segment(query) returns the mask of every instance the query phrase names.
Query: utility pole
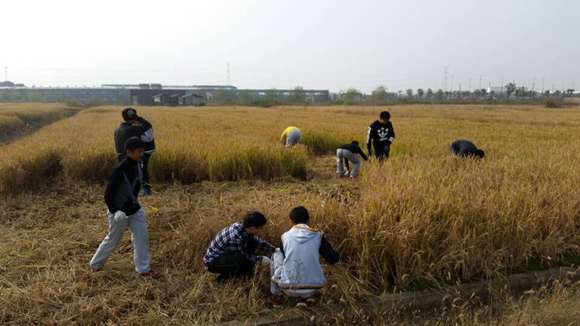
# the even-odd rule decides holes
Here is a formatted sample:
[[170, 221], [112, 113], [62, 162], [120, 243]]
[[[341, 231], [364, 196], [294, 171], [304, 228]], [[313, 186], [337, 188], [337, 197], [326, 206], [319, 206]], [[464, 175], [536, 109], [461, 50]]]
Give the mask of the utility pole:
[[532, 87], [532, 94], [535, 93], [535, 78], [534, 76]]
[[472, 80], [470, 77], [469, 82], [469, 93], [471, 93], [472, 84]]
[[480, 74], [479, 83], [479, 88], [481, 91], [482, 85], [482, 77]]
[[545, 90], [544, 88], [545, 84], [544, 86], [545, 81], [545, 77], [543, 77], [542, 80], [542, 94], [543, 94]]
[[553, 81], [552, 86], [551, 93], [554, 93], [554, 87], [555, 81]]
[[504, 86], [503, 88], [504, 81], [504, 78], [502, 77], [501, 81], [501, 85], [500, 94], [504, 94], [503, 93]]
[[231, 82], [230, 69], [230, 64], [228, 61], [227, 66], [227, 86], [231, 86]]
[[447, 91], [448, 72], [449, 65], [445, 66], [443, 66], [444, 68], [444, 76], [443, 83], [442, 87], [444, 91]]

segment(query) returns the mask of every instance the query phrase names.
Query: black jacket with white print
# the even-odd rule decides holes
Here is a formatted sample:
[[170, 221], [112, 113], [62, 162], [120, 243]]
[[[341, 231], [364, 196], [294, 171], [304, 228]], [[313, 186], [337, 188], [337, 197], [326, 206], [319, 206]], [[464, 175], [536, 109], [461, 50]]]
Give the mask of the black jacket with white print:
[[395, 140], [395, 134], [394, 129], [391, 122], [389, 121], [385, 124], [383, 124], [377, 120], [369, 126], [367, 138], [367, 148], [370, 156], [372, 153], [371, 143], [376, 149], [382, 149], [384, 146], [389, 145]]

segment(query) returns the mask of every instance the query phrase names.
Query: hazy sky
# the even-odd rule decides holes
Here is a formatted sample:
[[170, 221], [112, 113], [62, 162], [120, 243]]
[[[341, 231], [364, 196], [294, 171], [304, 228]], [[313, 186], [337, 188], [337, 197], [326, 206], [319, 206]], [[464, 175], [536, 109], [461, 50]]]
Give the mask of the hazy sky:
[[106, 83], [160, 83], [167, 85], [227, 84], [227, 63], [230, 63], [231, 84], [240, 88], [289, 88], [297, 86], [335, 91], [352, 87], [368, 92], [382, 84], [393, 91], [411, 88], [441, 88], [444, 80], [444, 65], [449, 65], [448, 87], [467, 89], [479, 87], [482, 75], [482, 87], [513, 81], [531, 88], [535, 77], [535, 89], [540, 90], [545, 77], [544, 89], [571, 88], [574, 81], [580, 85], [580, 0], [435, 0], [379, 1], [307, 0], [281, 1], [267, 0], [143, 1], [108, 0], [90, 1], [45, 1], [7, 0], [0, 3], [1, 34], [0, 39], [0, 80], [4, 79], [4, 67], [8, 66], [8, 79], [31, 86], [98, 85]]

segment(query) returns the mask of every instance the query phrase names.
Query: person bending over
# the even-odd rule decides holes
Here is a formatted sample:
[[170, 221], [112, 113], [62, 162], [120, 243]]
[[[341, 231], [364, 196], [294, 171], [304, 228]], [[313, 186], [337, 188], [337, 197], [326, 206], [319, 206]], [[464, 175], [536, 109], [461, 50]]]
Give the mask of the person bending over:
[[302, 134], [301, 132], [298, 128], [291, 126], [287, 128], [286, 128], [282, 134], [281, 137], [280, 141], [281, 143], [286, 145], [287, 148], [291, 148], [293, 146], [297, 144], [300, 144], [302, 140]]
[[450, 153], [462, 157], [472, 157], [481, 159], [485, 156], [485, 152], [482, 150], [477, 148], [470, 140], [457, 140], [451, 143], [449, 149]]
[[[364, 153], [360, 147], [358, 141], [353, 141], [349, 144], [345, 144], [341, 146], [337, 150], [337, 173], [338, 177], [342, 177], [348, 175], [344, 172], [343, 163], [343, 159], [346, 166], [347, 171], [346, 173], [350, 172], [350, 178], [355, 179], [358, 174], [360, 169], [361, 163], [357, 155], [358, 154], [367, 162], [368, 158]], [[351, 172], [350, 170], [349, 161], [353, 162], [353, 168]]]

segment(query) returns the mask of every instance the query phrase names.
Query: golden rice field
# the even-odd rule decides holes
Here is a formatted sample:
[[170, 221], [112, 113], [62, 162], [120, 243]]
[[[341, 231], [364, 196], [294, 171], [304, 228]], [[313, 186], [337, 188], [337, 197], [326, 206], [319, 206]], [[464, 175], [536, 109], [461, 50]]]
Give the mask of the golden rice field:
[[29, 105], [15, 104], [6, 104], [0, 104], [0, 143], [16, 138], [21, 135], [26, 134], [42, 126], [56, 121], [72, 115], [78, 111], [77, 109], [66, 108], [64, 105], [57, 103], [50, 103]]
[[[153, 266], [165, 274], [159, 281], [144, 280], [133, 273], [131, 244], [128, 235], [100, 274], [88, 272], [88, 262], [108, 229], [103, 198], [104, 183], [115, 162], [113, 131], [120, 122], [122, 107], [102, 107], [87, 109], [70, 118], [45, 127], [30, 136], [0, 147], [0, 223], [5, 235], [0, 241], [0, 323], [12, 324], [49, 323], [116, 324], [206, 324], [273, 312], [267, 307], [268, 271], [259, 269], [251, 282], [233, 282], [221, 288], [214, 284], [215, 276], [203, 272], [202, 257], [211, 239], [221, 229], [239, 218], [249, 209], [261, 210], [270, 220], [263, 236], [274, 244], [288, 227], [288, 213], [293, 206], [304, 205], [311, 211], [312, 225], [322, 230], [343, 256], [340, 265], [326, 268], [329, 283], [322, 291], [319, 307], [345, 301], [353, 306], [369, 295], [483, 277], [496, 277], [534, 261], [553, 262], [580, 254], [579, 158], [580, 115], [575, 108], [551, 110], [532, 106], [413, 106], [389, 107], [397, 136], [388, 163], [364, 162], [358, 181], [336, 179], [333, 153], [338, 145], [355, 139], [364, 144], [368, 127], [384, 108], [374, 107], [279, 107], [267, 109], [240, 107], [166, 108], [137, 108], [139, 114], [153, 123], [158, 151], [153, 155], [150, 167], [155, 194], [141, 200], [148, 214]], [[451, 140], [468, 138], [487, 152], [483, 161], [464, 160], [449, 156], [447, 149]], [[281, 131], [291, 124], [303, 130], [305, 145], [288, 150], [278, 143]]]

